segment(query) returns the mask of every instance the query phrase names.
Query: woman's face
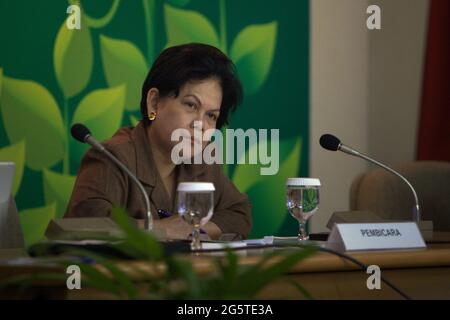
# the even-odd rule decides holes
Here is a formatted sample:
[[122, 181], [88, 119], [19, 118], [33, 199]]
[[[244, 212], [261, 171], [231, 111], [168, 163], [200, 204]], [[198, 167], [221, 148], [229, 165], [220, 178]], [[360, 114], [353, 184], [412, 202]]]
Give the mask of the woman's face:
[[[172, 148], [180, 141], [171, 141], [172, 132], [177, 129], [185, 129], [190, 133], [192, 152], [193, 154], [195, 144], [201, 144], [202, 151], [209, 141], [199, 141], [193, 138], [196, 131], [196, 136], [202, 136], [205, 131], [209, 129], [215, 129], [217, 120], [219, 116], [222, 99], [222, 88], [217, 78], [209, 78], [201, 81], [191, 81], [182, 86], [177, 97], [173, 96], [159, 97], [157, 89], [152, 89], [148, 92], [147, 99], [147, 103], [148, 113], [152, 112], [156, 112], [156, 118], [149, 127], [150, 135], [164, 152], [170, 155]], [[201, 129], [198, 127], [201, 122]]]

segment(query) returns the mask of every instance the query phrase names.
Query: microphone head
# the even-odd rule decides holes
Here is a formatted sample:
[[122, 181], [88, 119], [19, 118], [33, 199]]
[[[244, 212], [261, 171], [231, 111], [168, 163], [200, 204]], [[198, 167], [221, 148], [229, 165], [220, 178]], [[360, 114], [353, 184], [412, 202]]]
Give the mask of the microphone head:
[[338, 138], [333, 135], [329, 134], [323, 134], [320, 138], [320, 145], [325, 149], [332, 151], [336, 151], [338, 150], [341, 143], [341, 142]]
[[86, 140], [91, 134], [90, 130], [85, 126], [83, 124], [77, 123], [78, 124], [74, 124], [71, 128], [71, 133], [72, 137], [81, 142], [85, 144]]

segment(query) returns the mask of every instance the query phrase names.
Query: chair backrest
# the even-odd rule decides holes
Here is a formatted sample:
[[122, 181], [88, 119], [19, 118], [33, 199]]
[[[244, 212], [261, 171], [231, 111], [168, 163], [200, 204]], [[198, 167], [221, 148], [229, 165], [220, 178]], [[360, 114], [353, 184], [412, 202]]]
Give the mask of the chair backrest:
[[[355, 178], [351, 186], [350, 193], [350, 210], [369, 210], [386, 219], [399, 220], [412, 220], [412, 210], [414, 203], [414, 197], [408, 186], [400, 179], [396, 176], [382, 169], [376, 169]], [[433, 221], [435, 231], [450, 231], [450, 162], [422, 161], [418, 161], [397, 166], [393, 168], [402, 174], [405, 178], [409, 180], [417, 192], [421, 209], [422, 220], [429, 220]]]
[[0, 204], [4, 203], [8, 203], [11, 193], [15, 171], [15, 163], [11, 162], [0, 162]]
[[20, 223], [19, 216], [14, 199], [11, 195], [10, 200], [5, 203], [0, 203], [0, 249], [9, 249], [24, 248], [25, 246], [23, 234], [22, 229]]
[[15, 169], [15, 164], [11, 162], [0, 162], [0, 249], [24, 248], [24, 240], [16, 206], [13, 196], [11, 194]]

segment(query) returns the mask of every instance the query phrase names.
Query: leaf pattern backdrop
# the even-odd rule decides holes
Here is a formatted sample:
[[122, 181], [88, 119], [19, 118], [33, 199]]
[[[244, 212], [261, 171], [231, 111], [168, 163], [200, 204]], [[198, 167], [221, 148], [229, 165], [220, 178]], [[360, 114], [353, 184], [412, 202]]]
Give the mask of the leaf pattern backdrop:
[[[266, 235], [294, 235], [297, 231], [297, 223], [288, 214], [285, 208], [285, 181], [288, 176], [308, 176], [309, 34], [309, 4], [307, 0], [133, 0], [59, 1], [0, 0], [0, 161], [15, 161], [17, 168], [13, 188], [27, 245], [42, 239], [46, 225], [53, 218], [62, 217], [74, 183], [80, 160], [87, 147], [76, 142], [70, 136], [70, 126], [76, 122], [84, 122], [100, 140], [109, 138], [119, 127], [135, 125], [140, 118], [139, 105], [141, 85], [155, 57], [167, 46], [190, 42], [201, 42], [215, 45], [232, 58], [236, 65], [245, 89], [244, 103], [233, 116], [229, 128], [280, 129], [280, 168], [278, 174], [271, 176], [260, 176], [260, 165], [227, 165], [223, 168], [240, 190], [247, 193], [252, 200], [254, 226], [251, 237], [260, 237]], [[66, 23], [68, 5], [77, 3], [81, 6], [81, 30], [67, 30]]]

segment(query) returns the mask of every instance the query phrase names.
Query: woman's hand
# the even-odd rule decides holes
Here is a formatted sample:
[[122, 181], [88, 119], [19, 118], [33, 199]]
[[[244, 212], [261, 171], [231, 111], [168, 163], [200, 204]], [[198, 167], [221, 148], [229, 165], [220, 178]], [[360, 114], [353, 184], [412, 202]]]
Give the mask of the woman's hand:
[[181, 217], [177, 215], [172, 216], [167, 218], [155, 220], [153, 221], [154, 227], [164, 229], [166, 233], [167, 239], [187, 239], [192, 232], [192, 227], [188, 225], [185, 221], [183, 221]]

